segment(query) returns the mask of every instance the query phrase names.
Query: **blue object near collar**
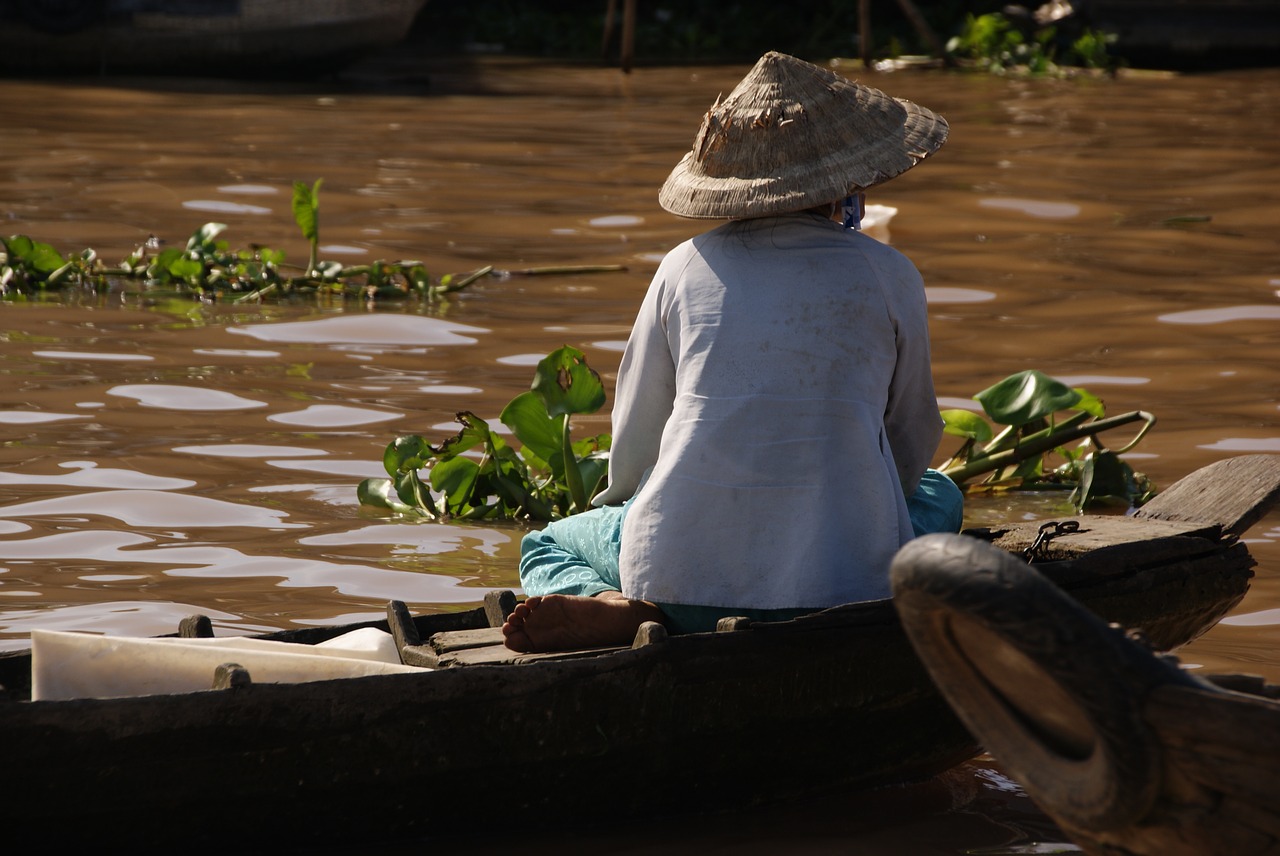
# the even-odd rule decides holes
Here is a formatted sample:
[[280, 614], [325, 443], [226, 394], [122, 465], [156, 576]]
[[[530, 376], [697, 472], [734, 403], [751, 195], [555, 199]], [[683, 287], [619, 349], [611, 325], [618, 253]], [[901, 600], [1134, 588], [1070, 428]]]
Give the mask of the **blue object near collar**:
[[842, 204], [842, 223], [844, 228], [859, 231], [864, 213], [864, 196], [861, 192], [844, 197]]

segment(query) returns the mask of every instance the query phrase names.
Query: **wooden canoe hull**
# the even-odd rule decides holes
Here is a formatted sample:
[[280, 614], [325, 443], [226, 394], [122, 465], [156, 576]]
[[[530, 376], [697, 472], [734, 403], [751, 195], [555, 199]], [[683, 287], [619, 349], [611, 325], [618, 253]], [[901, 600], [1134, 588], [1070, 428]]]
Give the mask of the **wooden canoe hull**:
[[[605, 790], [618, 818], [712, 810], [838, 787], [867, 786], [930, 776], [975, 755], [976, 746], [937, 695], [901, 638], [891, 611], [878, 606], [854, 628], [757, 628], [711, 638], [683, 637], [594, 657], [448, 669], [427, 674], [292, 685], [257, 685], [185, 696], [0, 704], [8, 769], [28, 771], [0, 783], [0, 817], [49, 832], [105, 840], [218, 840], [227, 822], [257, 838], [309, 840], [368, 836], [368, 824], [399, 834], [457, 833], [502, 819], [523, 824], [562, 820], [566, 805], [593, 804]], [[75, 806], [76, 828], [54, 822]]]
[[[22, 772], [0, 777], [0, 820], [12, 829], [39, 829], [44, 844], [75, 841], [217, 845], [231, 828], [255, 841], [326, 842], [382, 836], [453, 834], [502, 823], [517, 826], [582, 819], [564, 806], [593, 803], [608, 792], [612, 820], [724, 809], [828, 790], [860, 788], [929, 778], [978, 753], [979, 743], [949, 708], [913, 650], [891, 600], [846, 605], [784, 623], [727, 622], [723, 632], [647, 638], [647, 645], [556, 655], [521, 655], [496, 647], [443, 644], [466, 635], [493, 642], [486, 610], [412, 618], [414, 633], [427, 643], [409, 649], [446, 666], [435, 671], [290, 685], [255, 684], [181, 695], [29, 702], [30, 654], [0, 655], [0, 726], [7, 770]], [[1254, 560], [1223, 523], [1186, 522], [1166, 519], [1079, 518], [1076, 529], [1038, 547], [1038, 567], [1104, 618], [1137, 627], [1163, 648], [1185, 643], [1212, 625], [1245, 596]], [[973, 533], [1006, 549], [1025, 549], [1039, 528], [1023, 524]], [[352, 630], [352, 626], [280, 632], [269, 638], [315, 643]]]
[[[566, 801], [586, 800], [607, 789], [617, 817], [639, 817], [742, 806], [827, 789], [868, 787], [929, 777], [977, 754], [979, 747], [933, 686], [903, 633], [890, 601], [845, 607], [790, 622], [756, 625], [732, 632], [671, 637], [651, 645], [565, 659], [497, 653], [508, 661], [402, 675], [291, 685], [254, 684], [229, 690], [156, 697], [0, 704], [7, 763], [28, 773], [0, 780], [0, 817], [95, 840], [184, 839], [216, 841], [227, 818], [258, 838], [326, 841], [366, 833], [362, 817], [386, 832], [417, 834], [465, 831], [498, 815], [520, 824], [560, 820]], [[1110, 588], [1090, 579], [1102, 609], [1133, 617], [1164, 641], [1185, 641], [1217, 620], [1248, 588], [1247, 562], [1230, 547], [1236, 561], [1225, 575], [1218, 555], [1199, 586], [1147, 572], [1120, 576]], [[56, 824], [75, 805], [77, 825]], [[419, 618], [419, 631], [430, 637], [437, 625]], [[1189, 619], [1191, 601], [1199, 601], [1199, 621]], [[1085, 578], [1080, 558], [1065, 566]]]

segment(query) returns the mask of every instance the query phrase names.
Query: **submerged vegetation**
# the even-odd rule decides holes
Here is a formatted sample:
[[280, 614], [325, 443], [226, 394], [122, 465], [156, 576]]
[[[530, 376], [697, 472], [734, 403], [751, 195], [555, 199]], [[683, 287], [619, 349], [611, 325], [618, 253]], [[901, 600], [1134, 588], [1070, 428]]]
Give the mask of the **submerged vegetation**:
[[[494, 272], [492, 265], [432, 280], [421, 260], [377, 261], [368, 264], [350, 265], [319, 259], [319, 191], [323, 180], [314, 183], [294, 182], [292, 205], [293, 216], [310, 248], [306, 266], [288, 265], [283, 252], [256, 244], [248, 249], [233, 249], [219, 237], [227, 225], [211, 221], [199, 227], [182, 247], [161, 248], [154, 236], [114, 266], [104, 263], [96, 249], [63, 255], [52, 246], [21, 234], [0, 239], [0, 300], [18, 300], [75, 288], [106, 291], [117, 281], [133, 282], [148, 293], [171, 292], [207, 300], [252, 301], [302, 294], [332, 294], [371, 299], [402, 299], [413, 297], [430, 302], [461, 289]], [[506, 273], [570, 273], [622, 269], [613, 265], [540, 268]]]
[[[570, 415], [595, 413], [604, 405], [605, 395], [598, 374], [587, 365], [583, 352], [563, 346], [539, 362], [530, 390], [511, 400], [498, 417], [523, 445], [514, 449], [483, 419], [468, 411], [456, 414], [462, 431], [434, 445], [419, 435], [399, 436], [387, 446], [382, 460], [389, 477], [365, 479], [357, 490], [361, 504], [402, 514], [437, 520], [518, 519], [549, 521], [590, 509], [590, 499], [606, 486], [610, 435], [602, 434], [576, 441], [571, 438]], [[1137, 443], [1156, 420], [1141, 410], [1106, 419], [1102, 401], [1082, 389], [1073, 389], [1037, 371], [1025, 371], [1011, 376], [974, 396], [992, 422], [1006, 427], [997, 434], [983, 416], [963, 409], [942, 411], [946, 432], [964, 438], [964, 444], [941, 469], [967, 491], [1069, 489], [1077, 511], [1104, 505], [1132, 506], [1145, 502], [1154, 492], [1146, 479], [1118, 457]], [[1120, 450], [1107, 449], [1097, 435], [1135, 421], [1144, 423], [1135, 437]]]

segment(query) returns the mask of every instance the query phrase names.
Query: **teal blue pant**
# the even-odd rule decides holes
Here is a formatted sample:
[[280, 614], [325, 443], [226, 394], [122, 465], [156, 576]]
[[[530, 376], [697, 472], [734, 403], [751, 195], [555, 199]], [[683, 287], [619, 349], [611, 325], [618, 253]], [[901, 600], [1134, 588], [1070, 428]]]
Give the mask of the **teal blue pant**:
[[[607, 590], [621, 590], [619, 563], [622, 524], [630, 505], [630, 501], [620, 506], [607, 506], [552, 522], [541, 531], [531, 532], [523, 538], [519, 573], [522, 586], [528, 595], [561, 594], [591, 596]], [[916, 537], [933, 532], [958, 532], [962, 526], [963, 499], [961, 491], [946, 475], [931, 469], [926, 471], [916, 491], [906, 502]], [[759, 621], [784, 620], [813, 611], [809, 609], [773, 609], [769, 610], [664, 604], [658, 604], [667, 618], [668, 628], [674, 632], [698, 632], [712, 630], [720, 617], [743, 616]]]

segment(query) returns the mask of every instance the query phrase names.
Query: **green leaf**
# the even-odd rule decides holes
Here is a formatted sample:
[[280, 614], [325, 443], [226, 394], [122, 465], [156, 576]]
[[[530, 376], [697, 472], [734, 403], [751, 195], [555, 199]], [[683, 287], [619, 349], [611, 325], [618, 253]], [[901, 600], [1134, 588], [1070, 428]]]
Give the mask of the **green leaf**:
[[495, 465], [491, 477], [493, 489], [511, 509], [522, 509], [525, 515], [534, 519], [550, 521], [556, 517], [554, 505], [539, 497], [533, 488], [527, 473], [513, 451], [508, 448], [494, 460]]
[[979, 443], [985, 443], [993, 438], [993, 431], [989, 423], [978, 414], [962, 409], [951, 409], [939, 411], [944, 423], [944, 432], [951, 435], [970, 438]]
[[153, 264], [154, 268], [168, 272], [172, 264], [177, 260], [185, 258], [185, 252], [182, 248], [170, 247], [161, 251], [155, 258]]
[[48, 275], [62, 267], [66, 262], [58, 251], [48, 244], [35, 242], [32, 254], [27, 259], [28, 263], [39, 272]]
[[1095, 418], [1100, 419], [1105, 417], [1105, 407], [1102, 400], [1082, 388], [1075, 388], [1074, 391], [1080, 394], [1081, 398], [1074, 406], [1074, 409], [1086, 412]]
[[549, 416], [596, 412], [604, 404], [605, 395], [599, 375], [587, 365], [584, 354], [576, 349], [566, 346], [551, 353], [538, 364], [531, 390], [541, 398]]
[[383, 460], [384, 470], [393, 478], [404, 472], [420, 470], [435, 456], [435, 452], [425, 439], [416, 435], [402, 435], [391, 442], [384, 451]]
[[318, 195], [323, 179], [317, 179], [313, 186], [308, 186], [305, 182], [295, 181], [293, 188], [292, 209], [295, 221], [300, 228], [305, 239], [313, 243], [318, 241]]
[[492, 432], [487, 422], [469, 411], [463, 411], [456, 414], [456, 419], [463, 427], [456, 435], [431, 448], [433, 453], [441, 459], [451, 458], [477, 446], [483, 446], [490, 449], [500, 448], [503, 444], [500, 437]]
[[1101, 504], [1130, 507], [1139, 491], [1133, 471], [1114, 451], [1104, 449], [1093, 452], [1085, 459], [1078, 484], [1070, 497], [1078, 512], [1088, 507]]
[[424, 266], [420, 265], [414, 265], [403, 273], [411, 283], [414, 288], [420, 291], [424, 291], [430, 287], [430, 277]]
[[391, 480], [396, 494], [402, 502], [423, 514], [433, 517], [437, 516], [433, 498], [422, 482], [416, 470], [407, 470], [394, 476]]
[[3, 241], [7, 252], [11, 258], [11, 261], [15, 259], [23, 259], [31, 253], [35, 242], [27, 236], [23, 235], [14, 235]]
[[63, 267], [67, 260], [51, 245], [35, 241], [24, 235], [15, 235], [4, 242], [11, 266], [14, 261], [18, 261], [35, 272], [46, 276]]
[[432, 488], [445, 495], [447, 511], [454, 514], [462, 514], [475, 504], [471, 502], [480, 470], [479, 464], [470, 458], [456, 457], [437, 464], [432, 470], [430, 481]]
[[991, 419], [1000, 424], [1019, 426], [1046, 418], [1059, 411], [1074, 407], [1082, 398], [1081, 394], [1062, 383], [1036, 370], [1028, 370], [1010, 376], [973, 396]]
[[543, 461], [548, 461], [562, 450], [562, 444], [565, 415], [550, 417], [541, 397], [531, 391], [522, 394], [511, 400], [499, 415], [500, 421], [509, 427], [519, 440]]
[[607, 457], [602, 455], [594, 455], [577, 460], [582, 482], [586, 488], [588, 501], [606, 485], [609, 461]]
[[586, 457], [592, 455], [600, 454], [607, 460], [607, 454], [611, 447], [611, 436], [607, 434], [601, 434], [586, 438], [573, 442], [572, 447], [576, 455], [580, 457]]
[[362, 480], [357, 488], [357, 498], [361, 504], [376, 507], [389, 509], [401, 513], [413, 513], [414, 509], [400, 501], [395, 494], [390, 479], [374, 478]]
[[187, 280], [197, 280], [204, 271], [204, 264], [199, 261], [180, 256], [172, 261], [167, 267], [168, 272], [174, 277]]

